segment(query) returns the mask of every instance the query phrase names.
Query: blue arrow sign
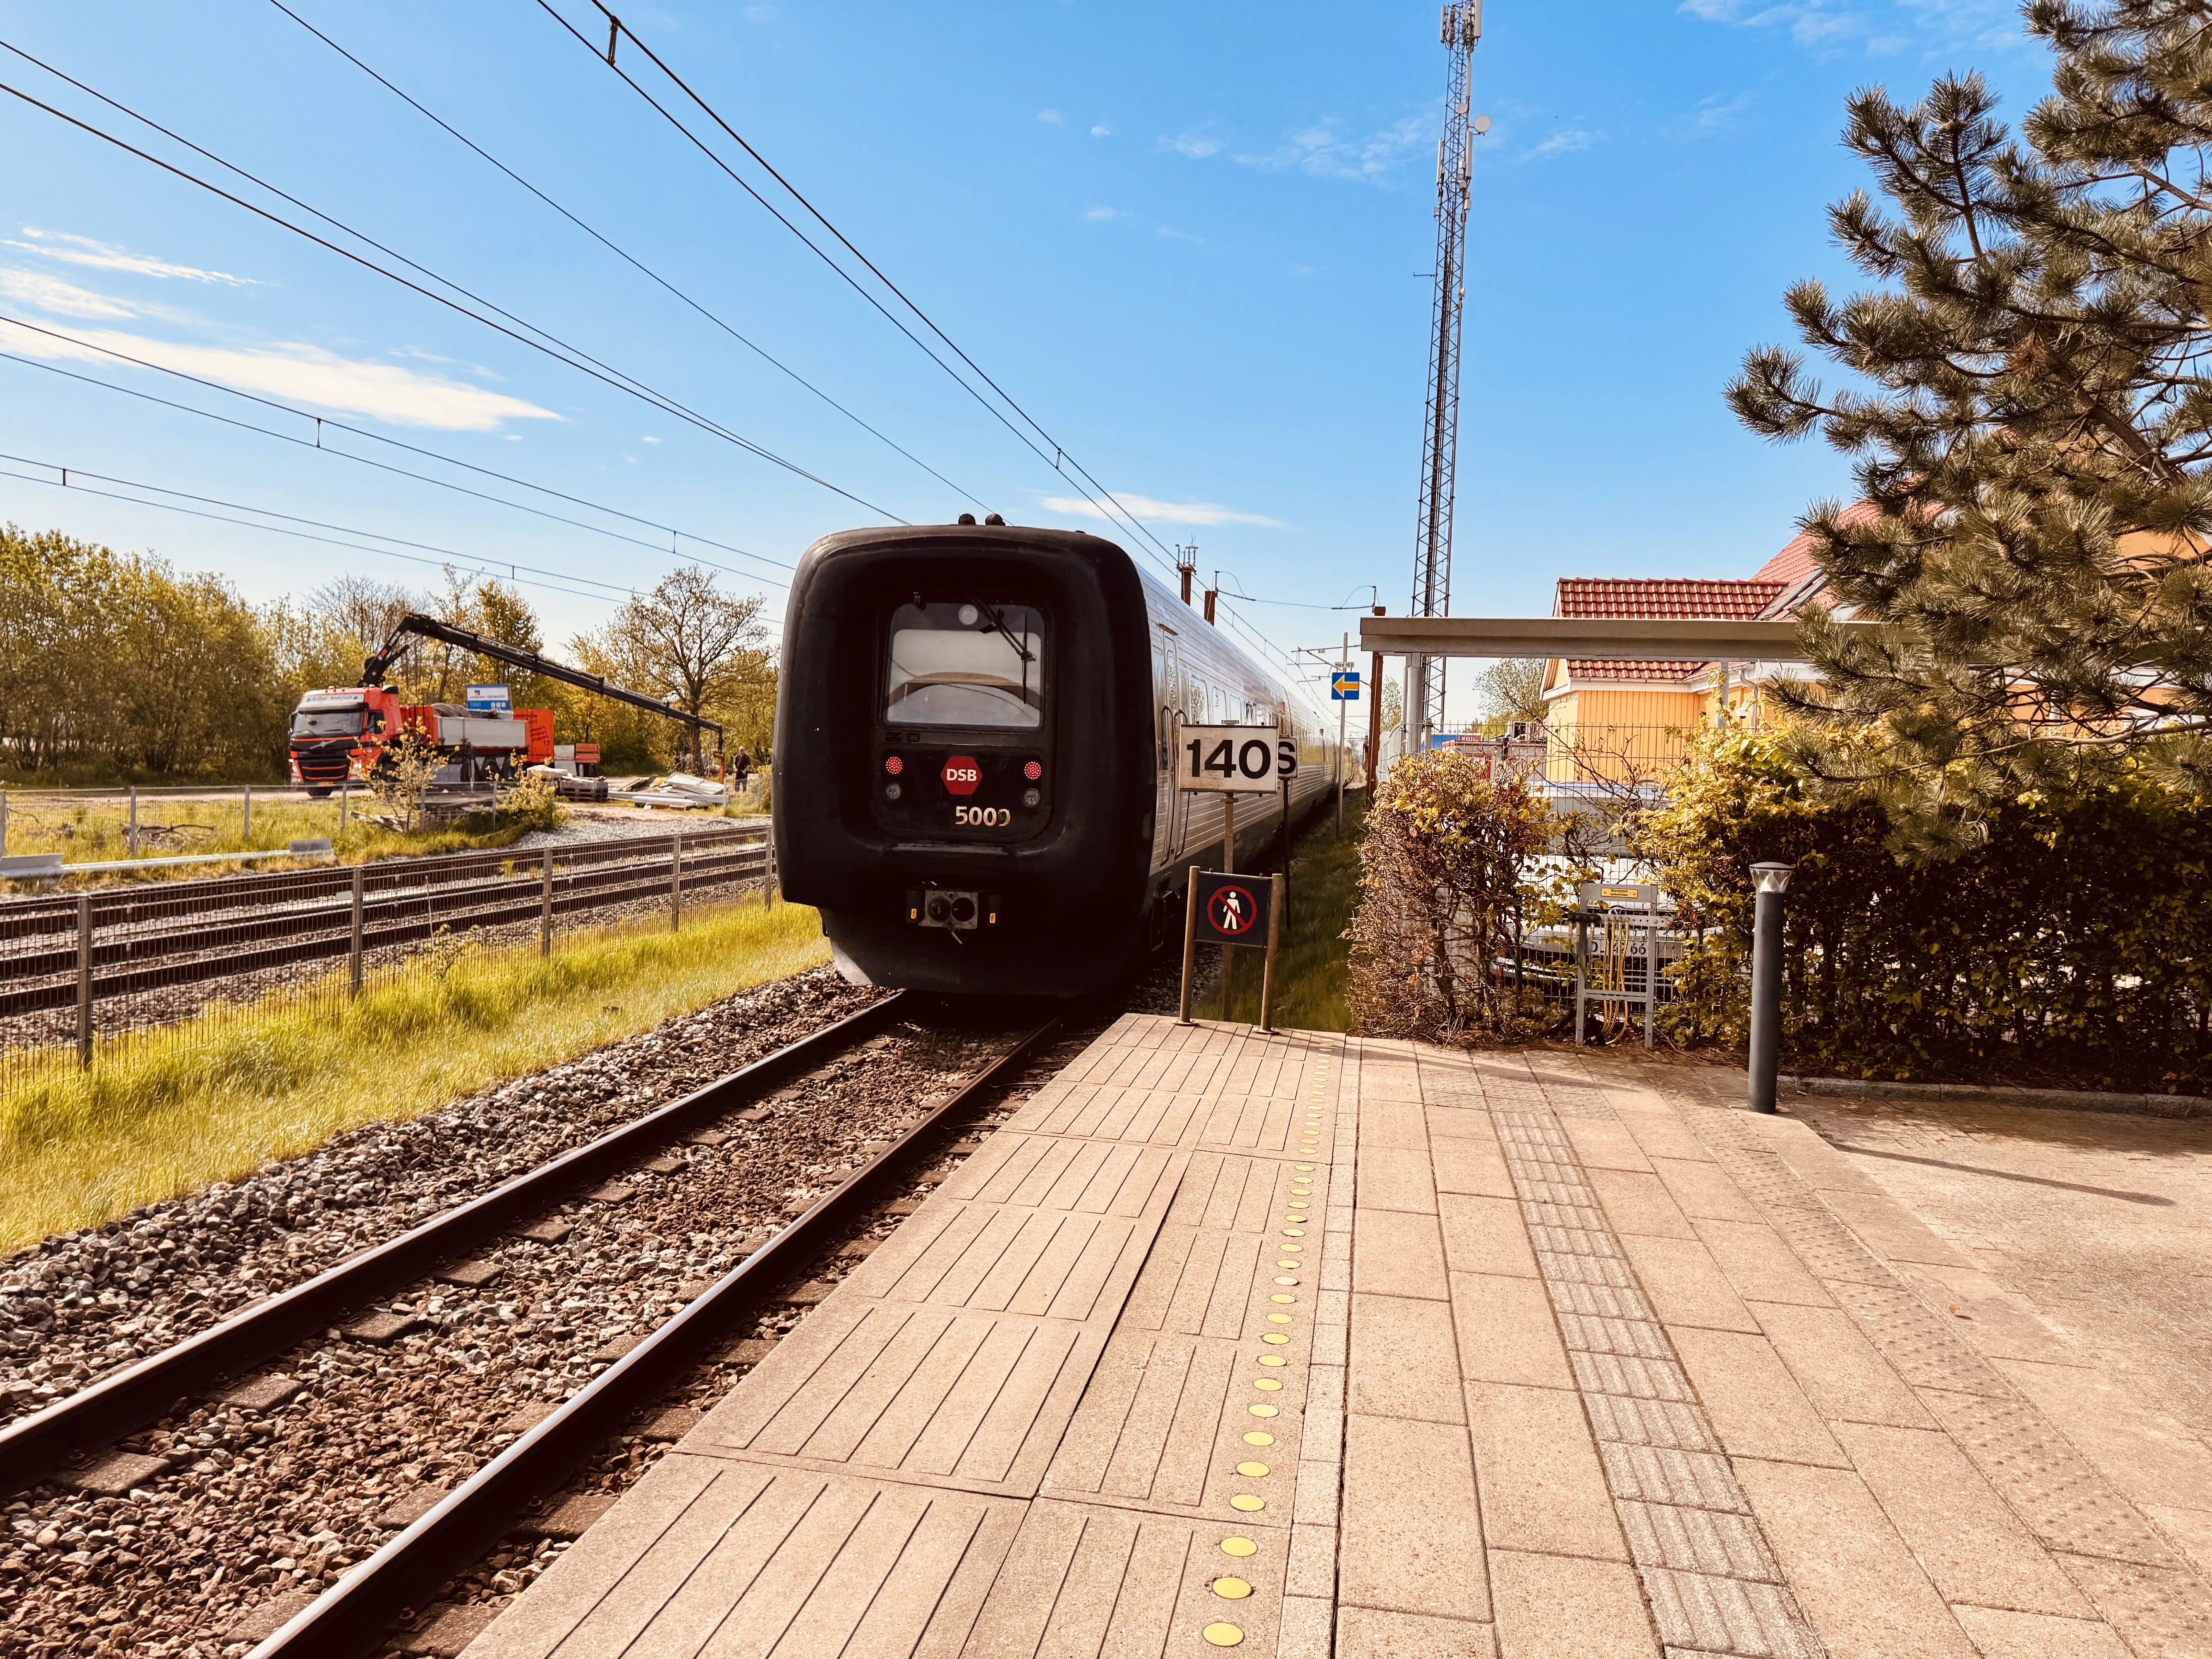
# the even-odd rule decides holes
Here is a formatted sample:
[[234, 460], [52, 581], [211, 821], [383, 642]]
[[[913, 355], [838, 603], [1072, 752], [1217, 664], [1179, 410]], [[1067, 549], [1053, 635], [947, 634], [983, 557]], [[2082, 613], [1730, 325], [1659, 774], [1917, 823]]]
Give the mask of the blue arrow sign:
[[1358, 672], [1347, 671], [1333, 671], [1331, 684], [1331, 696], [1334, 701], [1355, 701], [1359, 700], [1361, 677]]

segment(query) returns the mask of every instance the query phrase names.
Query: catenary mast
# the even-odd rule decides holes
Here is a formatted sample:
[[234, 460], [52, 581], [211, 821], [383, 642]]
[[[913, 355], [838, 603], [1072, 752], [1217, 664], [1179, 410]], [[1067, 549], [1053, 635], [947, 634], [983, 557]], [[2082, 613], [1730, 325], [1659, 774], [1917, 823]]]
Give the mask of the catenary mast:
[[[1439, 617], [1449, 615], [1451, 561], [1466, 230], [1471, 167], [1471, 136], [1487, 128], [1486, 118], [1469, 125], [1471, 56], [1481, 32], [1482, 0], [1444, 5], [1439, 34], [1450, 56], [1445, 126], [1438, 149], [1436, 209], [1437, 232], [1430, 367], [1416, 534], [1416, 555], [1411, 616]], [[1443, 728], [1446, 659], [1411, 654], [1406, 659], [1402, 744], [1407, 753], [1425, 749], [1430, 734]]]

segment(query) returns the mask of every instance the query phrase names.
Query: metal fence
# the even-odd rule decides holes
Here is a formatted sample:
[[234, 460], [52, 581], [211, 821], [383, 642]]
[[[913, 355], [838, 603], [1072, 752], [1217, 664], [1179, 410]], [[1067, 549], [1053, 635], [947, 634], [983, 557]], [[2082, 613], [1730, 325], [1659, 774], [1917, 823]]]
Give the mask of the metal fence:
[[437, 964], [463, 945], [528, 946], [550, 956], [567, 933], [622, 923], [680, 927], [685, 914], [759, 892], [773, 896], [775, 854], [766, 826], [735, 826], [538, 848], [397, 859], [362, 866], [112, 886], [0, 899], [0, 1100], [58, 1066], [94, 1066], [135, 1038], [190, 1024], [192, 1036], [212, 1039], [229, 1016], [313, 999], [350, 1000], [369, 985]]

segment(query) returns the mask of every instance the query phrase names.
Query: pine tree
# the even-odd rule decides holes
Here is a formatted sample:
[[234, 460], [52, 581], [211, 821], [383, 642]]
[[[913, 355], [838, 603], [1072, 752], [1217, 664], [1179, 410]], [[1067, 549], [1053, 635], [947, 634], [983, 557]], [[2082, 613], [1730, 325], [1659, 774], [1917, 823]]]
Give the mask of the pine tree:
[[1808, 643], [1823, 682], [1784, 689], [1802, 719], [1798, 758], [1817, 775], [1883, 798], [1909, 851], [1936, 856], [1972, 840], [2004, 800], [2088, 787], [2118, 768], [2145, 767], [2201, 799], [2212, 781], [2212, 8], [2203, 0], [2118, 0], [2094, 10], [2064, 0], [2033, 0], [2027, 26], [2057, 52], [2053, 88], [2014, 139], [1993, 117], [1996, 100], [1978, 76], [1946, 76], [1910, 110], [1875, 87], [1850, 99], [1844, 143], [1869, 162], [1884, 204], [1859, 191], [1829, 210], [1832, 234], [1878, 287], [1837, 303], [1817, 281], [1795, 284], [1785, 301], [1802, 339], [1868, 384], [1826, 393], [1796, 353], [1771, 346], [1751, 351], [1727, 395], [1747, 426], [1783, 441], [1817, 432], [1854, 460], [1862, 506], [1820, 503], [1807, 516], [1834, 603], [1880, 627], [1843, 631], [1824, 611], [1807, 617]]

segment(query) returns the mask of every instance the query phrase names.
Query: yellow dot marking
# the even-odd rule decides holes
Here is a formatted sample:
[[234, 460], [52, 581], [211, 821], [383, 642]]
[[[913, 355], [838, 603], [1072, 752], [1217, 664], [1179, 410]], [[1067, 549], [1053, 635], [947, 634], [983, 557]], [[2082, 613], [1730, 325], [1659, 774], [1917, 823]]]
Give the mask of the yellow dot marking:
[[1257, 1544], [1251, 1539], [1237, 1535], [1233, 1535], [1221, 1541], [1220, 1548], [1225, 1553], [1237, 1558], [1249, 1557], [1256, 1553]]
[[1261, 1340], [1267, 1344], [1278, 1346], [1286, 1344], [1290, 1339], [1285, 1334], [1276, 1332], [1269, 1332], [1263, 1334]]
[[1278, 1292], [1271, 1295], [1270, 1301], [1279, 1304], [1288, 1304], [1296, 1303], [1296, 1297], [1287, 1293]]
[[1232, 1647], [1242, 1644], [1244, 1634], [1239, 1627], [1225, 1623], [1214, 1623], [1206, 1626], [1201, 1633], [1204, 1640], [1212, 1645], [1218, 1647]]
[[1267, 1315], [1267, 1322], [1273, 1323], [1291, 1323], [1293, 1316], [1286, 1313], [1276, 1312]]
[[1293, 1260], [1280, 1260], [1277, 1264], [1279, 1267], [1291, 1268], [1300, 1267], [1301, 1263]]
[[1264, 1366], [1275, 1367], [1283, 1367], [1288, 1363], [1284, 1357], [1273, 1354], [1267, 1354], [1258, 1357], [1257, 1363]]
[[1297, 1285], [1301, 1281], [1294, 1277], [1278, 1276], [1274, 1279], [1273, 1282], [1279, 1285]]
[[1295, 1168], [1301, 1172], [1310, 1173], [1315, 1170], [1317, 1166], [1310, 1165], [1298, 1165]]
[[1313, 1189], [1310, 1185], [1306, 1187], [1295, 1187], [1291, 1189], [1295, 1197], [1310, 1197]]
[[1238, 1474], [1251, 1478], [1266, 1477], [1270, 1472], [1269, 1466], [1261, 1462], [1248, 1461], [1237, 1465]]
[[1266, 1404], [1255, 1404], [1248, 1407], [1248, 1413], [1258, 1417], [1271, 1418], [1279, 1414], [1276, 1407]]
[[1255, 1380], [1253, 1386], [1257, 1390], [1268, 1392], [1279, 1391], [1285, 1386], [1280, 1379], [1267, 1377]]
[[1243, 1438], [1246, 1443], [1256, 1446], [1269, 1446], [1275, 1443], [1273, 1435], [1258, 1430], [1245, 1433]]
[[1287, 1237], [1303, 1238], [1305, 1235], [1304, 1230], [1297, 1227], [1287, 1227], [1283, 1230], [1282, 1236]]
[[1231, 1498], [1231, 1506], [1241, 1512], [1249, 1513], [1261, 1511], [1265, 1507], [1265, 1500], [1255, 1494], [1241, 1493]]
[[1302, 1251], [1304, 1247], [1302, 1243], [1293, 1242], [1282, 1244], [1279, 1247], [1286, 1253], [1293, 1253]]
[[1224, 1577], [1214, 1581], [1211, 1588], [1218, 1596], [1232, 1600], [1248, 1598], [1253, 1592], [1253, 1586], [1243, 1579], [1233, 1577]]

